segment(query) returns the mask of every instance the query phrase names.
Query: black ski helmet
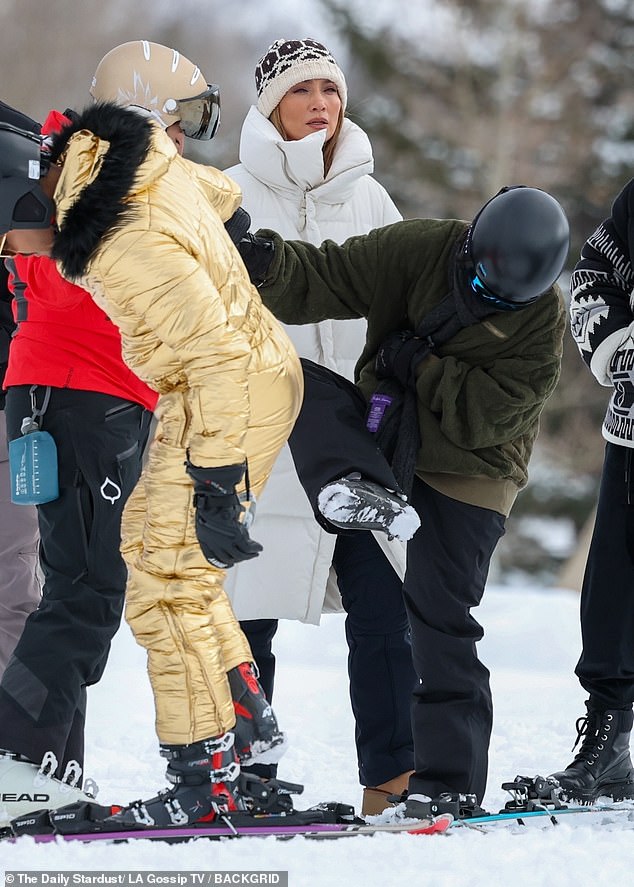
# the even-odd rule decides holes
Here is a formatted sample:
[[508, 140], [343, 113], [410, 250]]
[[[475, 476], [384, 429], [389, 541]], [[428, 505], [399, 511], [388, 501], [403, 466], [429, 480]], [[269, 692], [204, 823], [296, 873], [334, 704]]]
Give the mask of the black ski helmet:
[[29, 131], [38, 134], [41, 132], [41, 125], [36, 121], [27, 115], [4, 102], [0, 100], [0, 122], [4, 123], [8, 123], [21, 129]]
[[513, 309], [532, 303], [548, 290], [556, 282], [564, 267], [570, 244], [569, 224], [563, 209], [551, 195], [540, 189], [519, 185], [504, 188], [483, 206], [470, 227], [465, 246], [465, 258], [469, 265], [471, 289], [484, 300], [495, 303], [501, 308]]
[[54, 213], [54, 203], [44, 194], [39, 183], [40, 177], [46, 173], [46, 162], [41, 153], [42, 139], [38, 134], [4, 122], [0, 122], [0, 234], [4, 234], [12, 229], [29, 229], [49, 227]]

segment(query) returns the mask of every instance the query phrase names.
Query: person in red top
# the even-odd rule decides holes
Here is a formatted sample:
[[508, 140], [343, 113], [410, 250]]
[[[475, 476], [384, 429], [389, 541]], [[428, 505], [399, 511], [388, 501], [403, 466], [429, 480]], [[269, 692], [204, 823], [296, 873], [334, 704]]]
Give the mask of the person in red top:
[[53, 260], [47, 257], [17, 255], [7, 260], [9, 284], [14, 294], [14, 316], [18, 326], [11, 343], [10, 357], [5, 377], [5, 389], [23, 385], [33, 385], [98, 392], [138, 403], [150, 411], [154, 409], [158, 395], [134, 374], [122, 360], [120, 331], [86, 291], [61, 277]]
[[[141, 474], [143, 453], [158, 395], [129, 369], [122, 359], [120, 332], [86, 291], [61, 278], [53, 261], [45, 256], [16, 256], [6, 259], [17, 327], [12, 341], [5, 380], [7, 433], [10, 440], [20, 437], [23, 419], [34, 417], [41, 429], [51, 433], [57, 447], [59, 498], [37, 506], [44, 585], [41, 604], [29, 617], [0, 683], [0, 722], [3, 726], [2, 747], [20, 749], [21, 755], [0, 755], [3, 805], [10, 818], [25, 811], [10, 787], [11, 763], [28, 760], [35, 770], [62, 780], [62, 789], [55, 779], [41, 779], [36, 806], [54, 806], [87, 797], [79, 789], [83, 764], [86, 687], [97, 682], [103, 673], [112, 639], [121, 622], [127, 573], [120, 551], [122, 511]], [[43, 134], [59, 128], [68, 119], [54, 112], [42, 127]]]

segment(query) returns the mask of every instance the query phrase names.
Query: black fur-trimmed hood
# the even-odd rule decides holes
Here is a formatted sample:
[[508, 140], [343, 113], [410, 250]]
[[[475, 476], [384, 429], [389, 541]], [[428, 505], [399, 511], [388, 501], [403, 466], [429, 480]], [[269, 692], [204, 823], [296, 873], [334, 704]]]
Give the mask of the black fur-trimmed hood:
[[[108, 144], [106, 153], [95, 165], [95, 174], [85, 173], [86, 182], [69, 206], [58, 206], [58, 222], [60, 226], [55, 239], [53, 257], [60, 262], [65, 276], [76, 280], [82, 276], [101, 241], [125, 216], [129, 209], [125, 198], [134, 191], [138, 171], [149, 154], [154, 127], [149, 120], [135, 112], [110, 103], [99, 103], [84, 110], [72, 123], [53, 138], [52, 149], [52, 162], [60, 162], [64, 168], [63, 177], [74, 174], [70, 160], [73, 146], [68, 144], [76, 133], [87, 131]], [[72, 187], [76, 184], [69, 181], [68, 186]]]

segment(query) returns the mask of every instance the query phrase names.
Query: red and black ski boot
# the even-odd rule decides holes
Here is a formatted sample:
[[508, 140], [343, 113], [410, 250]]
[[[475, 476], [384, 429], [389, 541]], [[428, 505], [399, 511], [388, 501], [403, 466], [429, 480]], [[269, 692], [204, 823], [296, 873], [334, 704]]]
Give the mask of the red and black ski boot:
[[161, 745], [160, 754], [168, 759], [167, 779], [174, 786], [145, 801], [135, 801], [101, 822], [98, 830], [130, 828], [160, 828], [210, 823], [229, 814], [281, 813], [294, 810], [290, 794], [299, 793], [303, 787], [271, 781], [266, 783], [256, 777], [242, 775], [235, 753], [233, 731], [223, 735], [187, 745]]
[[151, 827], [180, 826], [213, 819], [221, 812], [248, 808], [246, 802], [240, 795], [238, 788], [240, 769], [234, 750], [234, 734], [230, 731], [223, 735], [187, 745], [161, 745], [159, 753], [168, 760], [166, 775], [172, 787], [145, 801], [139, 800], [128, 805], [105, 821], [114, 827]]
[[244, 662], [229, 671], [228, 676], [236, 717], [235, 731], [235, 746], [237, 757], [241, 765], [246, 766], [256, 763], [263, 764], [270, 764], [278, 762], [287, 749], [286, 735], [279, 729], [276, 717], [259, 683], [254, 663]]

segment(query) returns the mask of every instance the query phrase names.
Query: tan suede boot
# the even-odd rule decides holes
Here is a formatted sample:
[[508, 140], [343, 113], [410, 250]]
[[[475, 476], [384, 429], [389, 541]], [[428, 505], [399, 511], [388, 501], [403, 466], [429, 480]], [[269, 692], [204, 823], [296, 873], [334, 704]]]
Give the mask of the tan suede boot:
[[387, 809], [395, 805], [395, 802], [388, 801], [388, 797], [392, 795], [398, 795], [407, 790], [409, 777], [415, 771], [408, 771], [386, 782], [374, 787], [368, 787], [364, 788], [361, 812], [361, 816], [372, 816], [381, 814]]

